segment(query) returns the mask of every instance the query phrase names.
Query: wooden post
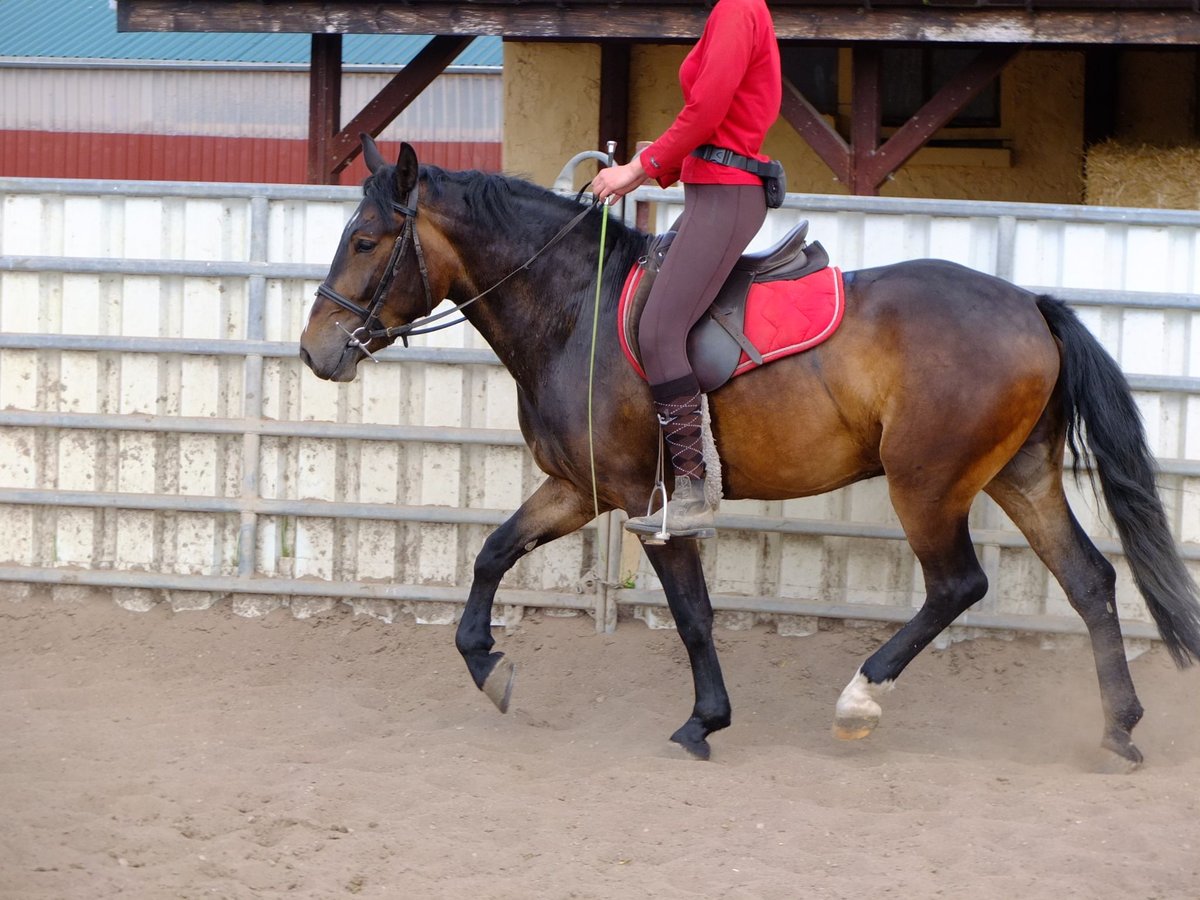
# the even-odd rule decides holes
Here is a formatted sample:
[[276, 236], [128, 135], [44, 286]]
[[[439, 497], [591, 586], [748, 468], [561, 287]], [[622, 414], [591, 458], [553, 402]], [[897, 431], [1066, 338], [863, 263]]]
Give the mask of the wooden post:
[[628, 132], [628, 119], [631, 51], [628, 42], [605, 42], [600, 45], [601, 53], [598, 135], [595, 148], [603, 150], [608, 140], [616, 141], [618, 162], [632, 157]]
[[342, 34], [313, 34], [311, 43], [309, 118], [307, 158], [307, 181], [313, 184], [332, 184], [337, 182], [337, 175], [331, 172], [328, 163], [330, 143], [340, 127], [340, 108], [342, 57]]
[[342, 129], [336, 129], [327, 144], [325, 166], [334, 178], [361, 152], [360, 131], [376, 137], [474, 40], [474, 36], [434, 36], [409, 64], [395, 76]]
[[870, 193], [874, 194], [886, 178], [901, 167], [942, 128], [964, 109], [979, 92], [1000, 75], [1004, 68], [1020, 50], [1020, 46], [995, 44], [983, 47], [970, 62], [937, 91], [916, 113], [897, 129], [882, 147], [866, 158], [864, 168], [858, 173], [862, 183], [872, 186]]
[[879, 145], [882, 113], [881, 50], [877, 47], [863, 47], [857, 46], [852, 49], [853, 82], [852, 87], [850, 190], [855, 195], [876, 195], [882, 178], [877, 181], [871, 175], [873, 158]]

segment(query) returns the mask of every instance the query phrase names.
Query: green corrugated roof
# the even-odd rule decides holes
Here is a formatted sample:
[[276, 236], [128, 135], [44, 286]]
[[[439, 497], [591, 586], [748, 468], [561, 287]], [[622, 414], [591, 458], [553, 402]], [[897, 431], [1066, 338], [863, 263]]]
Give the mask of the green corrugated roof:
[[[107, 0], [0, 0], [0, 57], [34, 57], [126, 60], [201, 61], [307, 64], [310, 56], [311, 38], [304, 34], [213, 33], [117, 33], [115, 11]], [[343, 44], [344, 64], [381, 65], [408, 64], [428, 40], [428, 36], [390, 35], [346, 35]], [[454, 62], [461, 66], [501, 66], [502, 52], [499, 37], [477, 37]]]

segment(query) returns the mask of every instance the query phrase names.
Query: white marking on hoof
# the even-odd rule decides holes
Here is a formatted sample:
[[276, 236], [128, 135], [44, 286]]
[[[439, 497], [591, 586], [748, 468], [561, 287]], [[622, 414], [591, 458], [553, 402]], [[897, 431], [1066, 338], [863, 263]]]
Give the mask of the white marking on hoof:
[[882, 709], [876, 698], [893, 689], [894, 681], [889, 681], [879, 684], [872, 684], [860, 671], [849, 682], [837, 701], [833, 731], [834, 736], [843, 740], [855, 740], [863, 738], [870, 734], [880, 720]]

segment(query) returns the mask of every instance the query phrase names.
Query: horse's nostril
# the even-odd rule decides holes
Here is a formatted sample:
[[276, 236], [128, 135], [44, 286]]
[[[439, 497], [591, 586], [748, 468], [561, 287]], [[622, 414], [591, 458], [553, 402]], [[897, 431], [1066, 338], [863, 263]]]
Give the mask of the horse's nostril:
[[302, 345], [299, 350], [299, 355], [302, 361], [310, 368], [312, 367], [312, 362], [311, 357], [307, 350]]

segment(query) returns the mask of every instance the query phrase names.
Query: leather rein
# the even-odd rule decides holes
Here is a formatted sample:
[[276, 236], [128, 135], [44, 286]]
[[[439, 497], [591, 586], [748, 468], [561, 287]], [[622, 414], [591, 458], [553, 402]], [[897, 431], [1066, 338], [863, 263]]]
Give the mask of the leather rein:
[[[338, 321], [334, 324], [347, 334], [346, 346], [357, 348], [374, 361], [379, 361], [366, 347], [371, 341], [378, 338], [393, 340], [398, 336], [408, 348], [408, 337], [434, 332], [466, 321], [461, 311], [479, 300], [531, 265], [535, 260], [557, 243], [579, 224], [597, 203], [586, 206], [523, 264], [485, 290], [451, 309], [435, 314], [431, 313], [435, 307], [428, 275], [428, 270], [420, 240], [415, 224], [418, 210], [418, 183], [411, 188], [406, 205], [392, 201], [393, 210], [405, 217], [404, 226], [396, 237], [384, 272], [368, 306], [361, 306], [322, 282], [315, 292], [361, 319], [363, 323], [352, 331]], [[382, 327], [380, 315], [387, 293], [396, 277], [401, 259], [410, 242], [414, 250], [422, 280], [426, 299], [425, 311], [418, 319], [400, 326]], [[430, 324], [458, 312], [460, 318], [434, 325]]]

